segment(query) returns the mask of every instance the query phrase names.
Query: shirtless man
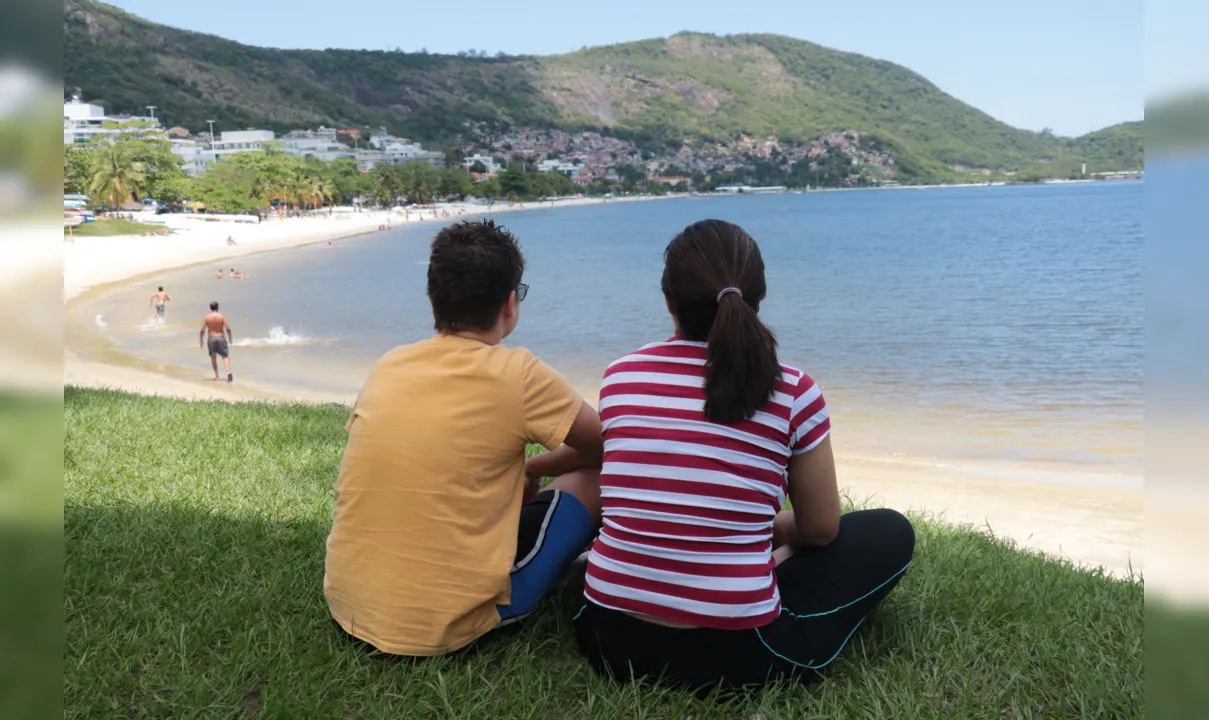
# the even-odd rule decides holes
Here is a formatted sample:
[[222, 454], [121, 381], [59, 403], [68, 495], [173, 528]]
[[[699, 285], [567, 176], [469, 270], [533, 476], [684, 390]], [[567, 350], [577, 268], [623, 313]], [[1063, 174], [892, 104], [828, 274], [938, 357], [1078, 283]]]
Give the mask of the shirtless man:
[[222, 280], [223, 278], [223, 271], [220, 267], [217, 272], [217, 276], [216, 276], [218, 280]]
[[160, 323], [164, 322], [166, 303], [170, 298], [161, 285], [157, 292], [152, 295], [149, 304], [154, 306], [157, 318]]
[[199, 336], [199, 346], [207, 347], [215, 375], [214, 381], [221, 381], [218, 370], [217, 359], [221, 354], [227, 374], [227, 382], [233, 382], [233, 376], [230, 369], [229, 354], [229, 345], [232, 340], [231, 329], [225, 317], [218, 312], [219, 302], [210, 302], [210, 312], [204, 317], [202, 326]]

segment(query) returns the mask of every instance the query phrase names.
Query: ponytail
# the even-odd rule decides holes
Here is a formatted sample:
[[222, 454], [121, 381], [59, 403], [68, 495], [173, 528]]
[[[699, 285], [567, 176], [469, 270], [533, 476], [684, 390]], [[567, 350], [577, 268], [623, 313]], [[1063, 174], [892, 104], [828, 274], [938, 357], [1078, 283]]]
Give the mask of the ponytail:
[[721, 220], [705, 220], [690, 226], [674, 238], [665, 251], [665, 267], [661, 286], [685, 339], [707, 343], [704, 415], [711, 422], [730, 424], [748, 420], [769, 401], [782, 374], [778, 359], [776, 338], [757, 315], [766, 291], [763, 261], [757, 244], [742, 228]]
[[771, 397], [782, 372], [777, 357], [777, 342], [774, 335], [760, 320], [756, 311], [738, 293], [728, 293], [720, 296], [715, 316], [707, 338], [707, 355], [705, 389], [706, 398], [704, 411], [707, 419], [713, 422], [728, 424], [750, 419]]

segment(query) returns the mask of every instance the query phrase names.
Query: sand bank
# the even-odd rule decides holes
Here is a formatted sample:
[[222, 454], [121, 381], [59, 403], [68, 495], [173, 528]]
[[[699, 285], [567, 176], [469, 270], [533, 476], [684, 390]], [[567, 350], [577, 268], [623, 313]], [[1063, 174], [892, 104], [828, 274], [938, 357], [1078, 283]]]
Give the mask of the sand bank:
[[[1142, 489], [1092, 486], [1054, 482], [1051, 474], [1021, 472], [1017, 480], [990, 479], [968, 468], [893, 462], [876, 462], [845, 457], [837, 430], [838, 467], [842, 491], [855, 501], [930, 514], [956, 524], [967, 524], [1013, 540], [1021, 546], [1105, 570], [1121, 577], [1143, 570], [1143, 538], [1144, 498]], [[218, 261], [253, 253], [296, 247], [378, 230], [388, 220], [386, 211], [283, 220], [271, 219], [256, 225], [209, 225], [183, 219], [171, 220], [178, 234], [164, 237], [81, 238], [64, 245], [64, 294], [69, 300], [97, 287], [172, 268]], [[64, 384], [109, 388], [191, 400], [331, 402], [351, 404], [353, 397], [324, 395], [262, 385], [213, 383], [173, 375], [172, 370], [99, 360], [69, 343], [65, 356]], [[491, 213], [549, 207], [549, 203], [495, 207]], [[422, 221], [413, 213], [410, 222], [445, 223], [454, 218], [432, 218], [430, 210]], [[483, 212], [483, 206], [451, 207], [449, 214]], [[586, 199], [559, 202], [559, 206], [600, 202]], [[392, 227], [407, 221], [397, 213], [389, 215]], [[584, 395], [594, 402], [594, 388], [584, 388]], [[229, 232], [237, 240], [235, 247], [225, 243]]]

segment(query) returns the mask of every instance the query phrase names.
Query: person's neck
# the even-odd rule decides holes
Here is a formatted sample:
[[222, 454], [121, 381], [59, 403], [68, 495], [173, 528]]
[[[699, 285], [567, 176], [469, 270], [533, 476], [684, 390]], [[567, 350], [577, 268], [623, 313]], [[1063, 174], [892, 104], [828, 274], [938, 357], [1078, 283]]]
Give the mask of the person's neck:
[[444, 333], [440, 333], [451, 337], [455, 337], [480, 342], [486, 345], [493, 346], [500, 345], [503, 339], [503, 333], [501, 328], [496, 327], [489, 330], [466, 330]]

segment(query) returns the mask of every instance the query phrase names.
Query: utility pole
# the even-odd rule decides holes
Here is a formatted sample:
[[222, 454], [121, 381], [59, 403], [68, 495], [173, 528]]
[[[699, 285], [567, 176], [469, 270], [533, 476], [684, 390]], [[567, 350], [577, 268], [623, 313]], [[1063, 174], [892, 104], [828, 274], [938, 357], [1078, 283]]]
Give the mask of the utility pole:
[[208, 123], [210, 132], [210, 146], [212, 158], [212, 163], [216, 161], [216, 155], [215, 150], [213, 146], [215, 141], [214, 128], [214, 120], [207, 120], [206, 122]]

